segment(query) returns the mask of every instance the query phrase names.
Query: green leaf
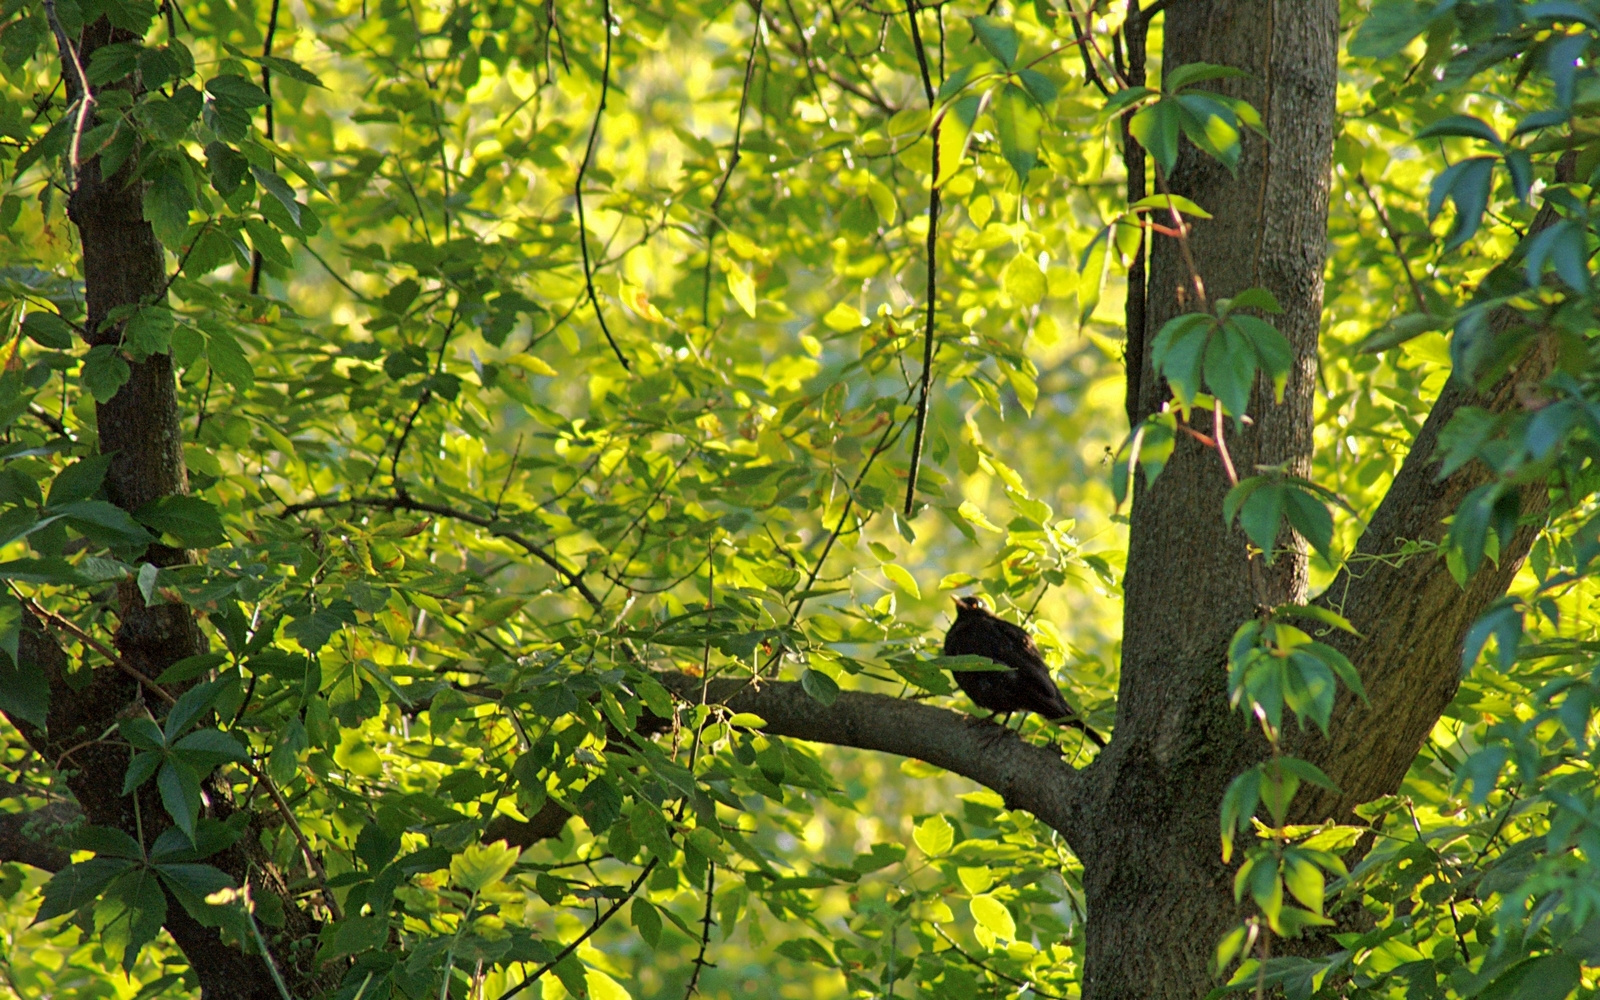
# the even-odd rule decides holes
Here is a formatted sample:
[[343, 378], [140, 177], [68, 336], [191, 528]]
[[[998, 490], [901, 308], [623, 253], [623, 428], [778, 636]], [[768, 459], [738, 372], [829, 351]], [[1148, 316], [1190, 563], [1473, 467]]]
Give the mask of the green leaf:
[[1564, 1000], [1579, 986], [1582, 968], [1578, 958], [1567, 955], [1546, 954], [1521, 961], [1495, 978], [1478, 996], [1482, 1000]]
[[954, 829], [943, 815], [933, 815], [914, 826], [913, 839], [916, 845], [922, 852], [930, 857], [942, 857], [950, 851], [954, 843]]
[[1002, 286], [1017, 306], [1025, 309], [1035, 306], [1045, 297], [1047, 286], [1045, 276], [1036, 261], [1026, 254], [1016, 254], [1002, 272]]
[[172, 333], [175, 323], [173, 313], [165, 308], [147, 305], [142, 307], [129, 318], [123, 328], [123, 345], [133, 359], [139, 361], [153, 354], [169, 353]]
[[802, 673], [800, 682], [805, 693], [815, 700], [824, 705], [831, 705], [837, 700], [840, 690], [836, 682], [826, 674], [808, 667]]
[[22, 329], [29, 338], [42, 346], [57, 350], [69, 350], [74, 346], [73, 327], [55, 313], [47, 311], [29, 311], [23, 321]]
[[1134, 213], [1149, 212], [1156, 213], [1158, 222], [1165, 222], [1163, 216], [1167, 216], [1175, 209], [1182, 214], [1200, 219], [1211, 219], [1212, 215], [1191, 200], [1180, 195], [1166, 194], [1155, 194], [1139, 199], [1128, 206], [1129, 211]]
[[225, 654], [207, 653], [184, 658], [175, 662], [154, 679], [160, 684], [174, 684], [193, 679], [226, 663], [229, 659]]
[[1495, 157], [1475, 157], [1459, 161], [1435, 177], [1429, 196], [1428, 215], [1430, 221], [1437, 216], [1447, 198], [1456, 204], [1456, 217], [1445, 246], [1446, 251], [1457, 248], [1477, 232], [1488, 203]]
[[1013, 84], [1006, 84], [992, 104], [1002, 154], [1025, 185], [1030, 172], [1038, 162], [1038, 148], [1044, 124], [1043, 115], [1022, 89]]
[[207, 547], [224, 543], [226, 538], [221, 519], [215, 507], [204, 499], [196, 496], [176, 494], [160, 498], [145, 505], [135, 512], [135, 517], [142, 523], [159, 532], [173, 536], [185, 547]]
[[1004, 66], [1009, 69], [1014, 65], [1019, 47], [1019, 41], [1016, 29], [1007, 21], [993, 16], [976, 16], [968, 19], [981, 45]]
[[450, 861], [450, 872], [452, 881], [469, 892], [479, 892], [502, 879], [516, 862], [520, 854], [519, 850], [503, 841], [491, 843], [481, 843], [468, 846]]
[[1387, 58], [1401, 52], [1420, 34], [1425, 31], [1435, 14], [1431, 4], [1418, 3], [1414, 0], [1376, 0], [1367, 16], [1361, 22], [1347, 49], [1352, 56], [1377, 59]]
[[1177, 157], [1179, 138], [1182, 131], [1182, 112], [1179, 105], [1172, 99], [1165, 98], [1138, 111], [1129, 122], [1130, 133], [1151, 155], [1163, 176], [1170, 176]]
[[102, 344], [94, 347], [85, 356], [80, 376], [84, 386], [99, 404], [108, 402], [131, 377], [131, 368], [113, 345]]
[[887, 563], [882, 566], [885, 576], [899, 589], [913, 599], [921, 599], [920, 590], [914, 578], [910, 572], [898, 563]]
[[32, 921], [36, 924], [75, 911], [96, 899], [115, 878], [132, 868], [134, 863], [124, 858], [95, 857], [91, 859], [69, 865], [50, 878], [43, 888], [43, 899]]
[[234, 74], [223, 74], [208, 80], [205, 85], [207, 91], [217, 99], [248, 108], [258, 107], [268, 103], [268, 96], [259, 86], [244, 77]]
[[1008, 942], [1016, 938], [1016, 927], [1014, 919], [1008, 908], [992, 895], [982, 894], [973, 897], [969, 904], [972, 915], [979, 924], [989, 930], [1000, 940]]
[[94, 500], [83, 500], [53, 508], [54, 515], [66, 520], [73, 528], [94, 541], [107, 546], [136, 548], [141, 550], [155, 540], [151, 535], [123, 510], [104, 501]]
[[213, 704], [229, 681], [220, 679], [194, 686], [182, 694], [168, 711], [163, 728], [163, 743], [169, 745], [182, 733], [186, 732]]
[[1250, 77], [1249, 73], [1241, 68], [1198, 62], [1183, 64], [1165, 72], [1163, 80], [1163, 89], [1169, 92], [1175, 92], [1196, 83], [1214, 79]]
[[1331, 545], [1333, 526], [1331, 513], [1326, 505], [1307, 491], [1292, 483], [1284, 487], [1284, 512], [1293, 528], [1326, 560], [1332, 563]]
[[161, 765], [157, 775], [157, 785], [164, 808], [181, 831], [192, 841], [196, 823], [202, 803], [199, 773], [184, 761], [170, 757]]
[[45, 673], [35, 664], [20, 664], [18, 656], [22, 611], [20, 604], [12, 598], [0, 601], [0, 648], [5, 651], [7, 657], [0, 661], [0, 710], [13, 720], [22, 720], [41, 730], [46, 729], [50, 698], [49, 684]]
[[50, 483], [46, 508], [53, 508], [88, 499], [98, 491], [113, 457], [107, 454], [97, 454], [86, 457], [63, 468]]

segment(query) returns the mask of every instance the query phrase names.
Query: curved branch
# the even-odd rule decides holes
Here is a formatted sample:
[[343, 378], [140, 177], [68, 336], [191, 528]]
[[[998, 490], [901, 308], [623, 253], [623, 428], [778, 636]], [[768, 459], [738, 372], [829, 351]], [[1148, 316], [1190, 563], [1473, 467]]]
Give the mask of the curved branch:
[[[1009, 808], [1026, 810], [1064, 835], [1075, 850], [1082, 835], [1079, 798], [1083, 782], [1080, 773], [1063, 759], [1057, 748], [1032, 745], [1001, 725], [924, 703], [865, 692], [843, 691], [830, 706], [813, 699], [796, 682], [767, 682], [757, 686], [742, 680], [713, 680], [705, 690], [709, 702], [721, 704], [737, 712], [752, 712], [765, 720], [764, 733], [881, 752], [919, 759], [970, 779], [999, 793]], [[676, 694], [699, 701], [703, 680], [684, 674], [663, 674], [657, 679]]]
[[501, 519], [479, 515], [443, 505], [416, 500], [408, 496], [360, 496], [351, 498], [312, 501], [288, 505], [278, 516], [283, 517], [307, 511], [347, 506], [409, 511], [427, 513], [462, 521], [482, 528], [517, 545], [552, 569], [595, 610], [603, 609], [603, 602], [583, 581], [581, 573], [568, 567], [548, 550], [506, 526]]

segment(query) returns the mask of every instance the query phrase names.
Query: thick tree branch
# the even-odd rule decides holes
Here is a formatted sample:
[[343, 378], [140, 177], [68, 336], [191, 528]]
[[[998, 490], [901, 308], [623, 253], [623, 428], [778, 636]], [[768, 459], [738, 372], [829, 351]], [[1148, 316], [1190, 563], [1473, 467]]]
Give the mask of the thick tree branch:
[[[971, 779], [1001, 794], [1008, 808], [1025, 809], [1064, 835], [1075, 848], [1081, 835], [1079, 794], [1082, 784], [1079, 772], [1066, 762], [1058, 749], [1032, 745], [998, 724], [923, 703], [873, 693], [844, 691], [832, 705], [822, 705], [794, 682], [767, 682], [757, 686], [743, 680], [712, 680], [706, 692], [708, 700], [739, 712], [751, 712], [766, 720], [765, 733], [916, 758]], [[701, 698], [702, 679], [682, 674], [666, 674], [658, 679], [682, 697]]]
[[[1330, 728], [1330, 740], [1304, 736], [1295, 752], [1320, 765], [1340, 787], [1340, 794], [1309, 788], [1296, 801], [1296, 821], [1343, 818], [1353, 806], [1396, 789], [1431, 729], [1455, 695], [1460, 682], [1460, 658], [1466, 631], [1491, 603], [1505, 593], [1542, 526], [1549, 496], [1543, 482], [1521, 487], [1521, 526], [1511, 539], [1501, 539], [1498, 561], [1485, 562], [1462, 589], [1448, 570], [1444, 549], [1435, 547], [1448, 533], [1444, 523], [1470, 491], [1494, 478], [1492, 470], [1475, 460], [1442, 481], [1437, 475], [1439, 434], [1462, 407], [1478, 406], [1499, 414], [1518, 407], [1518, 389], [1543, 377], [1544, 360], [1536, 353], [1484, 395], [1452, 378], [1440, 394], [1395, 479], [1346, 565], [1317, 602], [1346, 616], [1364, 638], [1341, 634], [1327, 638], [1352, 658], [1370, 698], [1370, 707], [1344, 692]], [[1490, 318], [1491, 334], [1498, 336], [1522, 320], [1513, 310], [1502, 308]], [[1529, 228], [1536, 233], [1559, 219], [1548, 203]], [[1557, 167], [1557, 179], [1570, 179], [1576, 158], [1568, 154]], [[1425, 549], [1401, 555], [1408, 543]]]
[[[1489, 469], [1475, 461], [1444, 480], [1437, 479], [1438, 434], [1462, 406], [1477, 405], [1499, 413], [1514, 407], [1519, 375], [1512, 375], [1486, 397], [1452, 381], [1441, 394], [1395, 480], [1345, 568], [1316, 603], [1344, 614], [1364, 638], [1336, 634], [1325, 639], [1345, 651], [1359, 671], [1370, 699], [1370, 707], [1345, 694], [1330, 726], [1331, 739], [1307, 738], [1297, 752], [1319, 764], [1339, 784], [1342, 794], [1308, 789], [1296, 803], [1300, 820], [1342, 817], [1355, 805], [1394, 790], [1459, 686], [1461, 652], [1466, 631], [1478, 616], [1506, 591], [1538, 533], [1549, 496], [1542, 483], [1522, 489], [1522, 527], [1501, 545], [1498, 564], [1485, 563], [1462, 589], [1447, 569], [1444, 549], [1426, 544], [1443, 542], [1447, 529], [1442, 520], [1451, 515], [1468, 492], [1494, 477]], [[1407, 543], [1422, 543], [1423, 551], [1401, 556]]]
[[[70, 853], [53, 834], [58, 828], [73, 825], [83, 818], [74, 805], [64, 802], [52, 802], [37, 809], [13, 813], [0, 813], [0, 861], [21, 863], [53, 873], [70, 864]], [[19, 797], [31, 792], [18, 786], [10, 786], [4, 793], [6, 797]]]

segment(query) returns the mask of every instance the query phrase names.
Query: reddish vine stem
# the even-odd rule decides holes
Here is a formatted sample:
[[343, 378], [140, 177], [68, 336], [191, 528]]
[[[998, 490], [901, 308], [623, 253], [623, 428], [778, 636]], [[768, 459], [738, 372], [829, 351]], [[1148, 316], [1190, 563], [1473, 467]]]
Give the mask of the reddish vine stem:
[[[939, 119], [933, 119], [931, 129], [932, 151], [926, 244], [927, 269], [926, 292], [926, 318], [922, 372], [908, 475], [904, 512], [908, 518], [915, 513], [915, 495], [925, 434], [936, 334], [937, 295], [936, 252], [940, 211], [939, 167], [940, 153]], [[916, 0], [907, 0], [907, 13], [913, 44], [918, 60], [925, 93], [931, 114], [936, 103], [936, 96], [917, 18], [919, 8]]]
[[69, 155], [69, 165], [71, 172], [69, 188], [75, 189], [81, 166], [81, 140], [96, 100], [89, 83], [78, 51], [70, 42], [61, 23], [54, 0], [43, 0], [48, 22], [56, 41], [64, 64], [69, 64], [74, 71], [79, 90], [78, 109]]

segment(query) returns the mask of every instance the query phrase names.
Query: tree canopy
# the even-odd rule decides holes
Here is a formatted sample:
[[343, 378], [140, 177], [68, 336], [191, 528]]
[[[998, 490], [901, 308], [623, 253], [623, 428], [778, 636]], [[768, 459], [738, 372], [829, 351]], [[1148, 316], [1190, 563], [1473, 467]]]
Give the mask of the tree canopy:
[[[1600, 158], [1600, 1], [1036, 0], [1032, 3], [583, 2], [13, 0], [0, 14], [0, 580], [0, 741], [0, 982], [20, 996], [208, 999], [841, 996], [1201, 997], [1214, 990], [1352, 997], [1567, 997], [1600, 989], [1594, 708], [1600, 705], [1593, 462], [1600, 436], [1592, 203]], [[948, 673], [992, 665], [940, 654], [954, 596], [973, 592], [1032, 632], [1072, 706], [1111, 746], [1030, 716], [1013, 732], [974, 716]]]

